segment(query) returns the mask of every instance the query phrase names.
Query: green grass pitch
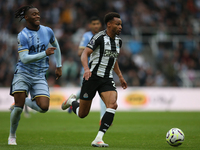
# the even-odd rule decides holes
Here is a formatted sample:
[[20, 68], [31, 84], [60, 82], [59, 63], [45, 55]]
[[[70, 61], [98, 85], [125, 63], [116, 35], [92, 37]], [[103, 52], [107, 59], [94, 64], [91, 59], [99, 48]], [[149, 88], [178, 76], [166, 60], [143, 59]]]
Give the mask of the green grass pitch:
[[[105, 149], [116, 150], [172, 150], [176, 149], [183, 150], [200, 150], [200, 112], [116, 112], [115, 118], [113, 124], [104, 136], [104, 142], [110, 145]], [[10, 112], [0, 112], [0, 150], [83, 150], [100, 149], [90, 146], [97, 133], [99, 126], [99, 112], [91, 112], [86, 118], [82, 119], [75, 116], [75, 114], [70, 114], [65, 111], [60, 112], [56, 111], [50, 111], [44, 114], [31, 112], [31, 118], [25, 118], [23, 114], [22, 114], [17, 133], [17, 146], [8, 146], [7, 142], [9, 131], [9, 126]], [[173, 127], [181, 128], [185, 135], [185, 141], [180, 147], [172, 147], [166, 142], [165, 137], [168, 130]]]

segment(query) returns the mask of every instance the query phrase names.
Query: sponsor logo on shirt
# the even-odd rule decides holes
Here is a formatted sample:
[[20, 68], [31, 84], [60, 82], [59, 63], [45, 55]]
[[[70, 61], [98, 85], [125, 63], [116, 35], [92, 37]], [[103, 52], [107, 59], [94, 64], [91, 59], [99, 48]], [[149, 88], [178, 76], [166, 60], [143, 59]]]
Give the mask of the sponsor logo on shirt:
[[117, 58], [118, 54], [116, 51], [105, 50], [104, 55], [104, 57], [110, 57]]

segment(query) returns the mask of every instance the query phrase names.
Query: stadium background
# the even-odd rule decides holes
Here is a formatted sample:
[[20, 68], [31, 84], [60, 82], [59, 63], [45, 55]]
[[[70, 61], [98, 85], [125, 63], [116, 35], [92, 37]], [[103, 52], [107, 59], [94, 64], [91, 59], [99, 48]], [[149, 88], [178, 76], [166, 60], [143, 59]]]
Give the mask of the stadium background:
[[[8, 93], [12, 79], [16, 63], [18, 59], [17, 46], [17, 35], [25, 25], [25, 20], [20, 21], [14, 18], [14, 13], [20, 6], [31, 4], [39, 9], [41, 16], [41, 24], [51, 27], [54, 31], [59, 42], [62, 54], [63, 68], [63, 73], [62, 78], [56, 81], [54, 73], [55, 67], [54, 55], [50, 57], [50, 67], [47, 73], [47, 78], [49, 85], [53, 90], [56, 87], [62, 87], [67, 91], [73, 87], [76, 92], [79, 86], [81, 64], [80, 59], [77, 54], [78, 47], [82, 34], [88, 30], [88, 19], [92, 16], [97, 16], [101, 19], [103, 25], [103, 18], [106, 13], [111, 11], [115, 11], [119, 13], [123, 22], [123, 28], [121, 36], [123, 42], [123, 46], [118, 61], [122, 72], [130, 90], [134, 92], [135, 88], [145, 93], [144, 88], [166, 91], [165, 88], [171, 89], [156, 97], [161, 101], [165, 101], [165, 96], [175, 89], [185, 88], [189, 90], [194, 89], [198, 89], [200, 85], [200, 75], [199, 71], [200, 67], [200, 47], [199, 36], [200, 30], [199, 25], [200, 11], [200, 0], [108, 0], [59, 0], [55, 1], [51, 0], [10, 0], [8, 1], [0, 0], [0, 83], [1, 91], [7, 89], [4, 93]], [[194, 96], [196, 106], [199, 106], [198, 97], [198, 92], [195, 94], [188, 92]], [[1, 97], [1, 105], [7, 102], [7, 95], [3, 94]], [[143, 101], [143, 97], [139, 94], [135, 101]], [[117, 76], [113, 75], [117, 86], [120, 86]], [[181, 97], [177, 98], [180, 103], [183, 99], [184, 95], [180, 94]], [[6, 106], [11, 104], [10, 100]], [[102, 29], [106, 28], [104, 24]], [[145, 94], [147, 98], [150, 95]], [[66, 97], [70, 96], [67, 93]], [[8, 99], [12, 99], [10, 96]]]
[[[87, 21], [93, 15], [99, 16], [103, 20], [103, 16], [110, 11], [115, 11], [120, 14], [123, 22], [123, 31], [121, 35], [123, 42], [123, 47], [119, 56], [119, 65], [129, 86], [127, 90], [122, 90], [117, 82], [119, 94], [118, 101], [119, 109], [116, 113], [115, 119], [112, 126], [104, 138], [104, 142], [109, 143], [109, 150], [128, 150], [132, 149], [149, 150], [168, 150], [172, 148], [166, 143], [165, 136], [168, 130], [173, 127], [177, 127], [183, 130], [186, 137], [184, 143], [179, 147], [183, 150], [199, 150], [200, 128], [200, 103], [199, 99], [200, 95], [200, 75], [199, 71], [200, 65], [199, 57], [200, 53], [199, 32], [200, 4], [200, 0], [6, 0], [0, 0], [0, 138], [0, 150], [23, 149], [36, 150], [40, 149], [47, 150], [55, 149], [64, 150], [86, 150], [93, 149], [90, 144], [95, 136], [99, 126], [99, 111], [90, 113], [87, 118], [80, 120], [79, 118], [60, 109], [61, 102], [71, 94], [79, 90], [79, 75], [81, 66], [80, 59], [77, 55], [78, 46], [81, 37], [84, 32], [88, 30]], [[17, 48], [17, 35], [25, 25], [25, 21], [20, 22], [14, 18], [14, 13], [21, 5], [31, 4], [38, 8], [41, 14], [41, 24], [49, 26], [53, 29], [61, 47], [63, 64], [63, 77], [56, 82], [54, 73], [55, 67], [54, 57], [51, 57], [50, 66], [47, 77], [51, 93], [51, 101], [50, 111], [45, 114], [30, 112], [30, 118], [26, 118], [25, 115], [21, 115], [21, 119], [17, 134], [17, 147], [11, 147], [7, 145], [7, 140], [9, 132], [10, 120], [10, 115], [9, 108], [14, 100], [9, 94], [9, 89], [18, 57]], [[97, 94], [93, 103], [92, 109], [99, 110], [99, 98]], [[51, 109], [56, 107], [56, 111]]]

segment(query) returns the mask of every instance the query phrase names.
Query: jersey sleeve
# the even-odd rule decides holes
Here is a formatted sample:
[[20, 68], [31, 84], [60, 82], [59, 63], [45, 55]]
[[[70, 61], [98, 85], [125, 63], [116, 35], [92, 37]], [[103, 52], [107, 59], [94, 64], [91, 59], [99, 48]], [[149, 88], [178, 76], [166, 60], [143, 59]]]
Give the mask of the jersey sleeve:
[[86, 34], [87, 33], [83, 34], [83, 36], [79, 45], [79, 48], [85, 48], [89, 42], [89, 40], [90, 40]]
[[49, 43], [52, 44], [55, 42], [55, 36], [53, 30], [51, 28], [47, 27], [48, 32], [50, 39]]
[[29, 49], [28, 44], [27, 36], [21, 33], [19, 33], [17, 38], [18, 44], [18, 52], [23, 52], [21, 51], [28, 50]]
[[96, 38], [95, 37], [97, 36], [93, 36], [87, 46], [89, 48], [93, 50], [93, 51], [99, 46], [101, 42], [100, 42], [102, 38], [102, 36], [100, 36]]

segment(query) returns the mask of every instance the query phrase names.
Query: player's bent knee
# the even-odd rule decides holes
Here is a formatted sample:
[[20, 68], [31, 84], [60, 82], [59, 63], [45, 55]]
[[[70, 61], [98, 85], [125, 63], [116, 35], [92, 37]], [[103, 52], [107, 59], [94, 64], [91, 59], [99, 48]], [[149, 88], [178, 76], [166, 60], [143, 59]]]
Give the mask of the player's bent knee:
[[79, 118], [83, 119], [84, 118], [87, 116], [81, 116], [80, 114]]
[[40, 106], [41, 110], [40, 112], [42, 113], [46, 113], [48, 111], [49, 107], [50, 106]]
[[82, 114], [84, 115], [80, 114], [79, 113], [79, 117], [82, 119], [86, 117], [88, 115]]
[[89, 113], [82, 113], [80, 114], [79, 112], [79, 116], [78, 114], [79, 118], [83, 118], [82, 119], [86, 117], [88, 114]]
[[42, 112], [47, 112], [49, 108], [49, 103], [39, 103], [39, 105], [38, 105], [42, 110]]
[[48, 111], [48, 107], [47, 109], [41, 109], [40, 113], [41, 112], [42, 113], [46, 113]]
[[118, 106], [118, 104], [116, 102], [113, 106], [113, 110], [114, 108], [116, 110]]
[[116, 103], [112, 104], [111, 104], [107, 106], [107, 108], [111, 108], [116, 110], [118, 106], [118, 104]]

